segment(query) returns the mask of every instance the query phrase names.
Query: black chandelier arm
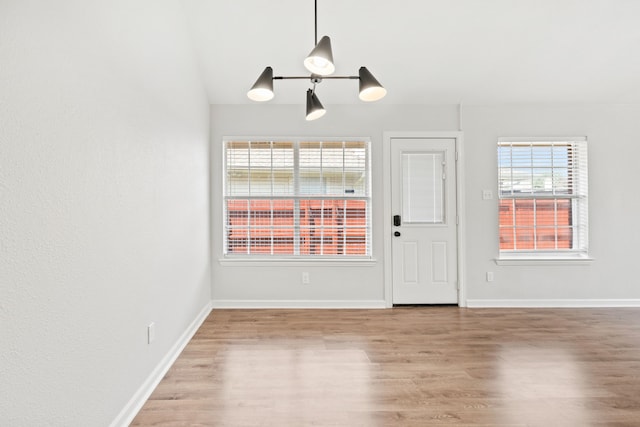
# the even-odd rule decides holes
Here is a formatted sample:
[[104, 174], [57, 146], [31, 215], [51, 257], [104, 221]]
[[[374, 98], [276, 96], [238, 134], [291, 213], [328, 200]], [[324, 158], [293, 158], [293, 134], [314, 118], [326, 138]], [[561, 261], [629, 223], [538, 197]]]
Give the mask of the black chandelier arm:
[[311, 75], [313, 76], [275, 76], [271, 78], [274, 80], [278, 80], [299, 79], [312, 80], [317, 78], [321, 80], [332, 79], [359, 79], [359, 76], [317, 76]]

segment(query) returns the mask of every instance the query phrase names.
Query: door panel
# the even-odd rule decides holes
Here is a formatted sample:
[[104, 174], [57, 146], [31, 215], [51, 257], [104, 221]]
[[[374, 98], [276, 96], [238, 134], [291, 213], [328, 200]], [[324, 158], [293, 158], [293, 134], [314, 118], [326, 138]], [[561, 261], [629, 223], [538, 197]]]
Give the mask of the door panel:
[[447, 242], [432, 242], [432, 251], [431, 249], [432, 257], [432, 281], [435, 282], [446, 283], [448, 280], [447, 271], [448, 273], [447, 246]]
[[418, 279], [418, 246], [417, 242], [403, 242], [403, 270], [402, 275], [404, 283], [417, 283]]
[[455, 139], [439, 138], [391, 138], [391, 176], [392, 216], [399, 215], [400, 219], [393, 222], [392, 229], [394, 235], [392, 243], [392, 288], [394, 304], [449, 304], [458, 302], [457, 281], [457, 247], [455, 161]]

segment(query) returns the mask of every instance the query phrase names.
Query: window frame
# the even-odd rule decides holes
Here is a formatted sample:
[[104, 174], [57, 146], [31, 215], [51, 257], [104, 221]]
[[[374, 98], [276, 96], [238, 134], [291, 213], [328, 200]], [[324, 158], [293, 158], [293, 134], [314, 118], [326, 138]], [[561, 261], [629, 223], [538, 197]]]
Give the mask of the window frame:
[[[320, 262], [337, 266], [374, 264], [375, 260], [373, 256], [372, 193], [372, 177], [371, 154], [372, 146], [370, 137], [253, 137], [226, 136], [222, 138], [222, 219], [221, 223], [222, 231], [222, 257], [219, 261], [224, 265], [240, 264], [245, 265], [271, 265], [275, 263], [279, 265], [299, 265], [306, 262], [311, 263], [316, 263]], [[261, 196], [256, 199], [276, 201], [286, 199], [295, 201], [294, 216], [299, 217], [301, 210], [299, 202], [303, 200], [357, 200], [364, 201], [366, 206], [365, 219], [366, 234], [365, 239], [365, 254], [350, 254], [346, 253], [338, 255], [300, 254], [231, 253], [227, 251], [228, 247], [227, 224], [227, 201], [237, 199], [237, 197], [229, 194], [228, 189], [227, 171], [228, 167], [227, 148], [230, 142], [250, 143], [255, 142], [289, 142], [294, 144], [294, 161], [293, 172], [295, 181], [293, 190], [294, 194]], [[303, 193], [300, 188], [300, 144], [309, 142], [363, 142], [365, 146], [365, 157], [364, 170], [366, 175], [364, 184], [365, 194], [352, 196], [331, 194], [321, 195]], [[300, 228], [296, 222], [294, 233], [294, 240], [300, 238]], [[253, 199], [251, 195], [239, 197], [249, 200]], [[298, 248], [299, 243], [294, 244]]]
[[[555, 249], [546, 248], [538, 249], [501, 249], [498, 241], [498, 256], [495, 260], [498, 265], [517, 265], [540, 264], [549, 265], [572, 264], [582, 264], [593, 260], [589, 255], [588, 184], [588, 146], [586, 137], [502, 137], [497, 140], [497, 158], [498, 204], [497, 208], [498, 231], [497, 235], [499, 240], [502, 228], [510, 228], [501, 226], [500, 209], [503, 200], [531, 200], [534, 206], [541, 200], [552, 200], [557, 204], [558, 200], [570, 200], [571, 223], [578, 223], [573, 227], [571, 248], [558, 248], [557, 239]], [[529, 197], [525, 194], [514, 195], [513, 188], [510, 196], [504, 195], [501, 186], [501, 166], [500, 149], [504, 146], [515, 145], [546, 146], [553, 147], [553, 143], [570, 146], [575, 153], [575, 158], [568, 165], [567, 171], [571, 177], [568, 181], [566, 194], [547, 194], [537, 193], [533, 187]], [[530, 165], [522, 168], [535, 169], [533, 152]], [[517, 227], [514, 218], [513, 228], [515, 234]], [[533, 229], [537, 230], [538, 226], [534, 219]], [[541, 167], [554, 169], [553, 163], [549, 166]], [[556, 234], [558, 230], [557, 221], [554, 226]], [[553, 191], [557, 190], [554, 183]], [[534, 240], [537, 244], [536, 237], [534, 233]], [[515, 167], [510, 163], [510, 169]], [[558, 213], [555, 209], [556, 220]]]

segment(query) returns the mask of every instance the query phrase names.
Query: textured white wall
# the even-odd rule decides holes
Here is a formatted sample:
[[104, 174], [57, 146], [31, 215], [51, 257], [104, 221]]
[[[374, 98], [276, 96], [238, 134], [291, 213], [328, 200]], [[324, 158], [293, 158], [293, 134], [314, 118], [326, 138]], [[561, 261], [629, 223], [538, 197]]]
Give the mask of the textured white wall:
[[[213, 301], [261, 302], [292, 301], [294, 305], [352, 304], [378, 302], [384, 305], [383, 256], [383, 221], [382, 174], [383, 130], [457, 130], [457, 107], [402, 106], [379, 104], [333, 105], [324, 100], [328, 113], [318, 121], [308, 122], [304, 119], [304, 105], [285, 105], [257, 104], [245, 106], [212, 106], [212, 209]], [[324, 265], [268, 266], [248, 267], [244, 265], [222, 266], [218, 261], [222, 256], [222, 136], [310, 136], [327, 137], [336, 136], [371, 137], [372, 144], [373, 242], [373, 255], [376, 261], [373, 265], [361, 266], [330, 266]], [[301, 285], [301, 274], [305, 271], [310, 273], [310, 285]]]
[[[631, 306], [640, 302], [640, 289], [636, 284], [637, 243], [640, 238], [640, 224], [637, 219], [640, 208], [640, 198], [635, 190], [640, 179], [640, 170], [637, 166], [640, 150], [638, 139], [640, 132], [640, 105], [592, 105], [588, 106], [523, 106], [465, 107], [463, 114], [466, 148], [467, 268], [468, 298], [474, 300], [540, 301], [543, 306], [547, 301], [570, 300], [591, 300], [604, 304], [618, 304], [617, 300], [630, 300]], [[482, 200], [482, 189], [491, 189], [497, 194], [496, 139], [501, 136], [588, 136], [589, 163], [589, 195], [590, 251], [595, 262], [587, 266], [497, 266], [493, 260], [498, 255], [497, 224], [497, 200]], [[495, 282], [485, 282], [485, 271], [494, 271]]]
[[[188, 39], [179, 0], [112, 1], [80, 0], [47, 1], [3, 0], [0, 4], [0, 426], [108, 426], [210, 299], [208, 144], [208, 107]], [[151, 345], [146, 344], [146, 325], [153, 320], [157, 326], [157, 341]]]
[[[314, 301], [368, 301], [383, 299], [382, 250], [382, 166], [385, 159], [381, 159], [382, 133], [386, 130], [458, 130], [458, 114], [454, 107], [398, 106], [379, 104], [347, 106], [335, 106], [325, 102], [328, 114], [316, 122], [308, 123], [303, 120], [304, 106], [257, 105], [245, 106], [216, 106], [212, 107], [213, 289], [213, 300], [263, 301], [278, 300]], [[465, 168], [464, 172], [466, 228], [465, 278], [469, 300], [486, 304], [579, 305], [600, 304], [639, 304], [640, 290], [635, 283], [635, 246], [640, 236], [640, 225], [635, 219], [640, 209], [640, 198], [635, 196], [635, 188], [640, 180], [640, 171], [635, 165], [640, 154], [637, 138], [640, 133], [640, 105], [594, 106], [467, 106], [462, 109], [462, 129], [464, 133]], [[217, 262], [222, 256], [221, 213], [221, 141], [223, 135], [273, 136], [277, 135], [348, 136], [368, 136], [372, 137], [374, 255], [378, 261], [371, 267], [269, 267], [223, 266]], [[594, 262], [587, 266], [497, 266], [494, 261], [498, 253], [496, 142], [499, 136], [577, 136], [586, 135], [589, 140], [590, 203], [590, 247]], [[301, 286], [301, 271], [310, 271], [311, 285]], [[482, 200], [482, 189], [493, 190], [494, 200]], [[485, 279], [487, 270], [494, 272], [495, 280], [489, 284]]]

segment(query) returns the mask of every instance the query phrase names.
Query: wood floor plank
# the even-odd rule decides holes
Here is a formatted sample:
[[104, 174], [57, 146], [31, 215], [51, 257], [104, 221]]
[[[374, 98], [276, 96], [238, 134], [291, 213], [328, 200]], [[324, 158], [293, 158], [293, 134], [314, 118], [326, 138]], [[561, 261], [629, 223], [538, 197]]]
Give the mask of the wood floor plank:
[[465, 309], [454, 307], [409, 307], [386, 310], [213, 310], [131, 424], [135, 426], [543, 426], [640, 426], [640, 309]]

